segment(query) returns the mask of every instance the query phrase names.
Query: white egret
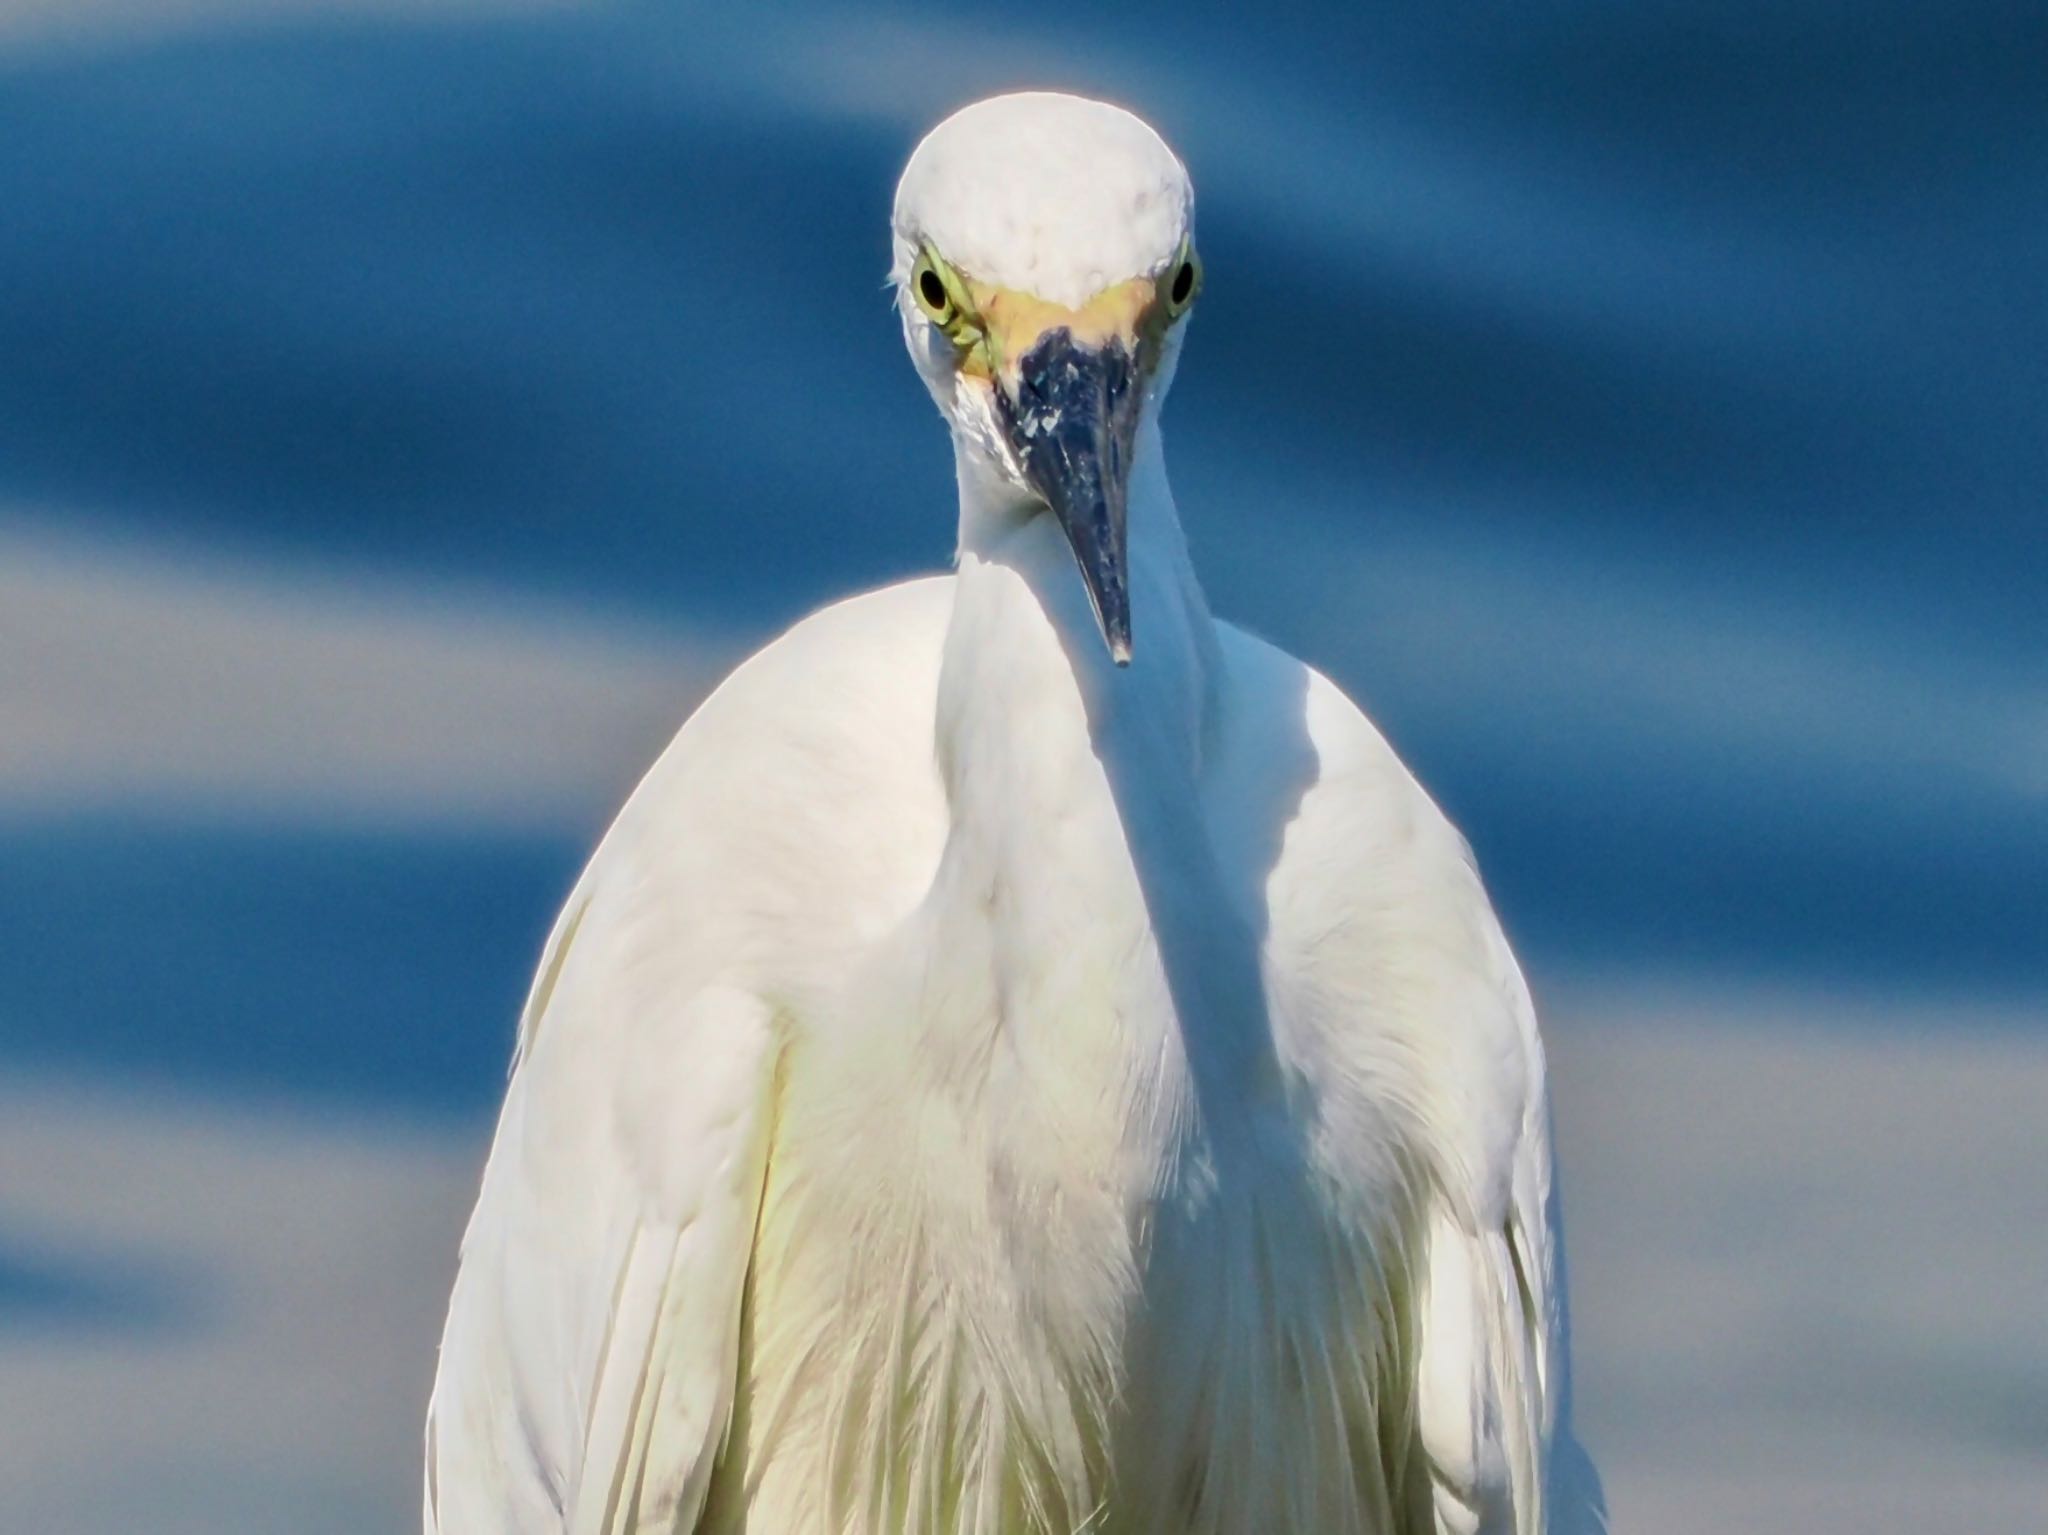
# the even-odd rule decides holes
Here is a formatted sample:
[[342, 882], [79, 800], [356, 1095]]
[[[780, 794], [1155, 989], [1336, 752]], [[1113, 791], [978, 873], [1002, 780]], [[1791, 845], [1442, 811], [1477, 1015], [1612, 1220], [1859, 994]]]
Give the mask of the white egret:
[[741, 667], [683, 728], [604, 838], [548, 940], [452, 1297], [427, 1426], [426, 1530], [444, 1535], [640, 1531], [950, 1535], [1193, 1532], [1323, 1535], [1595, 1528], [1598, 1490], [1567, 1429], [1566, 1346], [1542, 1055], [1528, 994], [1462, 841], [1353, 704], [1311, 668], [1210, 616], [1188, 558], [1165, 474], [1158, 415], [1201, 282], [1187, 173], [1151, 128], [1111, 105], [1033, 93], [971, 105], [921, 142], [896, 195], [894, 280], [908, 348], [951, 427], [959, 481], [958, 572], [857, 597], [814, 615]]

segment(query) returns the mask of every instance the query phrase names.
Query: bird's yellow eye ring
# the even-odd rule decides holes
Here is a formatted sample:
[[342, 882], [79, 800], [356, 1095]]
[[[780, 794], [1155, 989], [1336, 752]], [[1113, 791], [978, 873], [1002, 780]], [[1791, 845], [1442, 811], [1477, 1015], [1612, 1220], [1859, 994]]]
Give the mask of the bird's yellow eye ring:
[[909, 289], [921, 313], [943, 334], [963, 357], [986, 344], [986, 328], [966, 281], [928, 246], [921, 251], [910, 275]]
[[1166, 312], [1169, 318], [1176, 318], [1189, 308], [1201, 288], [1201, 270], [1199, 261], [1191, 247], [1184, 247], [1181, 256], [1172, 268], [1162, 287]]
[[912, 291], [920, 307], [930, 319], [943, 328], [951, 325], [958, 316], [959, 306], [930, 254], [920, 256], [912, 278]]

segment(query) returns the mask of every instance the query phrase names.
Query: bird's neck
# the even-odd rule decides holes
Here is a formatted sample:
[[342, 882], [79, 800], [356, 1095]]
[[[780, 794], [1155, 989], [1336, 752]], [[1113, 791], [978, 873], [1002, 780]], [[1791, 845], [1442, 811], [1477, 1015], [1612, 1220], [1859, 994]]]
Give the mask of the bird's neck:
[[989, 1012], [1023, 1057], [1049, 1052], [1069, 1065], [1105, 1051], [1183, 1051], [1196, 1097], [1213, 1108], [1267, 1077], [1256, 937], [1221, 866], [1204, 817], [1204, 771], [1219, 753], [1223, 693], [1218, 635], [1191, 569], [1160, 459], [1156, 429], [1141, 433], [1131, 479], [1128, 567], [1135, 653], [1128, 668], [1112, 663], [1057, 520], [1007, 504], [963, 467], [961, 564], [940, 674], [936, 744], [952, 822], [932, 905], [947, 928], [937, 939], [987, 979]]
[[1128, 667], [1115, 666], [1097, 624], [1075, 559], [1054, 516], [1019, 499], [969, 452], [960, 453], [961, 518], [955, 605], [945, 645], [938, 701], [938, 752], [956, 831], [982, 831], [1006, 873], [1039, 858], [1046, 815], [1071, 809], [1068, 801], [1091, 786], [1188, 803], [1198, 782], [1216, 724], [1218, 660], [1214, 624], [1192, 568], [1168, 484], [1156, 425], [1147, 422], [1135, 447], [1129, 490], [1128, 576], [1135, 651]]

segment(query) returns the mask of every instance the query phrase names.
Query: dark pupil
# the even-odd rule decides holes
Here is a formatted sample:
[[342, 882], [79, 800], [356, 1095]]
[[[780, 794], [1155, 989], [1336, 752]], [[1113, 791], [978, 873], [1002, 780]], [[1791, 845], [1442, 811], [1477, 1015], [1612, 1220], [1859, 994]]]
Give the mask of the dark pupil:
[[934, 270], [927, 268], [919, 275], [919, 290], [924, 301], [932, 310], [941, 310], [948, 306], [948, 297], [943, 283]]
[[1194, 269], [1191, 262], [1184, 262], [1177, 271], [1170, 290], [1170, 296], [1173, 303], [1177, 305], [1185, 303], [1191, 295], [1194, 279]]

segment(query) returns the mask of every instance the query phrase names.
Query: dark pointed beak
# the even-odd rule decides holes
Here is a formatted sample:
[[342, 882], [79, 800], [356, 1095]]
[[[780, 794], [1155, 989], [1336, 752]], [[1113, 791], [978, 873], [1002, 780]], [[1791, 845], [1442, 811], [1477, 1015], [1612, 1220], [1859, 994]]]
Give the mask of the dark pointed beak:
[[1057, 516], [1076, 558], [1096, 619], [1114, 662], [1127, 666], [1133, 653], [1127, 569], [1127, 482], [1140, 402], [1135, 355], [1116, 339], [1099, 348], [1079, 344], [1064, 326], [1043, 334], [1020, 360], [1015, 386], [998, 386], [994, 395], [1012, 448], [1031, 485]]

